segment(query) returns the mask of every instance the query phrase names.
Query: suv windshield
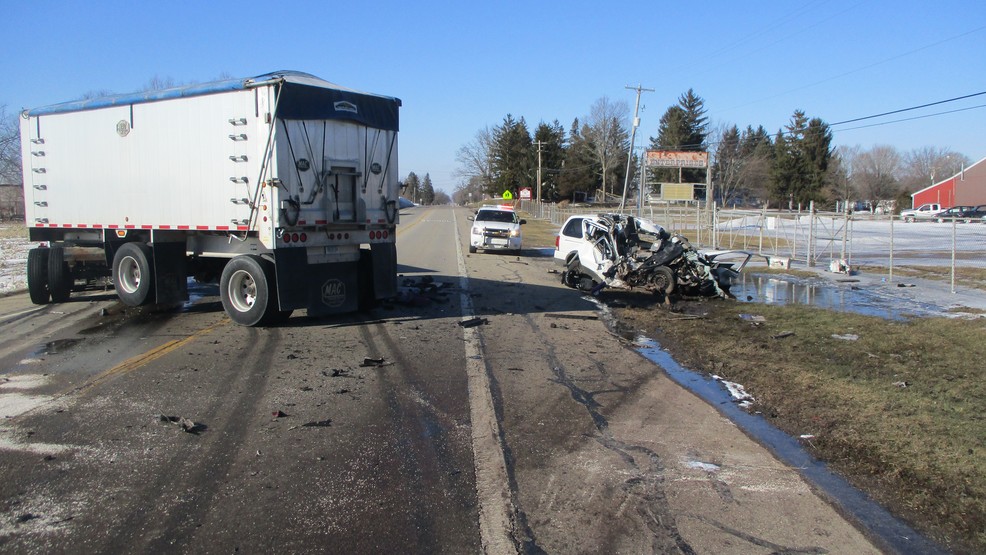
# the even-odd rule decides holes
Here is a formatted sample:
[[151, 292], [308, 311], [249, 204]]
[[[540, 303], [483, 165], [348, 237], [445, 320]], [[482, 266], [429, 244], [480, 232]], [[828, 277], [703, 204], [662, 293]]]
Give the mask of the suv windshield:
[[481, 210], [476, 214], [475, 221], [490, 221], [508, 223], [513, 223], [515, 220], [515, 213], [513, 212], [490, 210]]

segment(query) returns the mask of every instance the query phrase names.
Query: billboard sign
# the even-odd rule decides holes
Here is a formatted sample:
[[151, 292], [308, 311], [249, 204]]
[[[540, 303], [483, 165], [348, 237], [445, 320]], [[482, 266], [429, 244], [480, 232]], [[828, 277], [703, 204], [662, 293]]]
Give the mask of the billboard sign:
[[646, 150], [646, 167], [653, 167], [684, 168], [704, 168], [708, 166], [708, 152], [682, 151], [652, 150]]

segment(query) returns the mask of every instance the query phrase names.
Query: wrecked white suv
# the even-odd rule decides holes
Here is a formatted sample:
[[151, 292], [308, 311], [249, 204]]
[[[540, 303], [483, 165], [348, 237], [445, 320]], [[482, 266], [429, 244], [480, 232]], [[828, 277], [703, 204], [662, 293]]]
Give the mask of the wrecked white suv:
[[474, 215], [468, 218], [473, 222], [470, 233], [469, 253], [475, 253], [480, 249], [485, 251], [496, 250], [512, 251], [519, 253], [522, 247], [522, 235], [521, 226], [526, 224], [526, 220], [520, 218], [511, 206], [482, 206]]
[[[556, 240], [555, 262], [565, 268], [560, 281], [567, 286], [596, 294], [605, 288], [631, 289], [638, 288], [653, 292], [666, 300], [673, 295], [733, 298], [728, 289], [732, 282], [752, 255], [735, 251], [704, 254], [693, 248], [683, 236], [670, 234], [662, 227], [648, 220], [620, 214], [574, 215], [563, 225]], [[718, 261], [717, 257], [728, 252], [740, 254], [746, 258], [739, 265]]]

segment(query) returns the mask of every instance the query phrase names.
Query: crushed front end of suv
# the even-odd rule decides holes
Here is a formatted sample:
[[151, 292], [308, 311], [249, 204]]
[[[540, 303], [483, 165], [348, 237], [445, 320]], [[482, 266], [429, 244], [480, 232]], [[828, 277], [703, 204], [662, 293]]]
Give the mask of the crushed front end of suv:
[[522, 247], [522, 235], [521, 226], [527, 223], [525, 219], [520, 219], [517, 213], [511, 207], [495, 206], [485, 206], [478, 209], [474, 216], [468, 218], [473, 221], [470, 233], [469, 253], [475, 253], [479, 250], [489, 251], [494, 250], [500, 250], [511, 251], [519, 253]]
[[[752, 256], [748, 253], [733, 251], [704, 254], [691, 246], [684, 236], [669, 233], [662, 227], [647, 220], [619, 214], [571, 216], [560, 231], [556, 244], [555, 260], [566, 268], [562, 273], [562, 283], [570, 287], [597, 294], [606, 287], [630, 290], [637, 288], [653, 292], [667, 301], [673, 296], [734, 298], [729, 291], [732, 282]], [[718, 261], [717, 257], [727, 253], [738, 253], [746, 257], [739, 263]]]

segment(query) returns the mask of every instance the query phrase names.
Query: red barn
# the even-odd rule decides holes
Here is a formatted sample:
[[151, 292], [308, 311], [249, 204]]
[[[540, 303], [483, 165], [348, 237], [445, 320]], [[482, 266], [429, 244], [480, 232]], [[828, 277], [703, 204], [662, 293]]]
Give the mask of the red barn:
[[929, 203], [939, 203], [944, 208], [961, 205], [967, 205], [974, 206], [986, 204], [986, 162], [986, 157], [955, 175], [912, 194], [912, 206], [916, 207]]

